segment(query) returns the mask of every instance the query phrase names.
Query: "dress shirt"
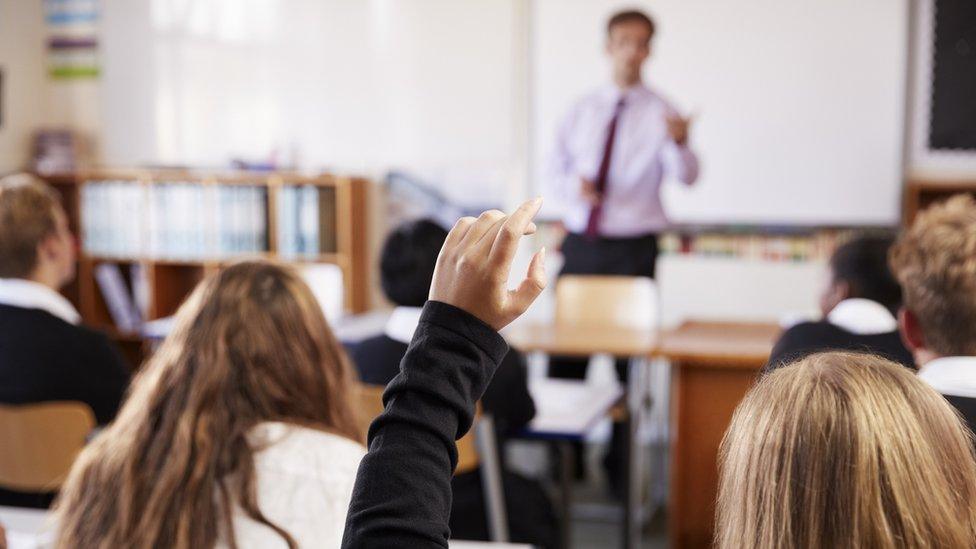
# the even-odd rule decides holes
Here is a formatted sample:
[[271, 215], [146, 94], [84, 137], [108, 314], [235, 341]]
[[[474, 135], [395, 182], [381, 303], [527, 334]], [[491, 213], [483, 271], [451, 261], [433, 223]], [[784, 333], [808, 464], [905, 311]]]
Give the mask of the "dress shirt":
[[968, 398], [976, 398], [976, 357], [964, 356], [954, 356], [935, 359], [930, 361], [919, 369], [919, 378], [944, 395]]
[[883, 305], [872, 300], [861, 298], [849, 298], [842, 301], [835, 306], [825, 318], [828, 322], [851, 333], [859, 335], [870, 335], [898, 331], [898, 322], [892, 313]]
[[0, 304], [27, 309], [35, 309], [44, 311], [70, 324], [78, 325], [81, 319], [80, 315], [74, 307], [64, 296], [47, 286], [30, 280], [13, 278], [0, 278]]
[[623, 98], [624, 104], [617, 125], [599, 226], [600, 236], [624, 238], [659, 232], [669, 225], [661, 202], [660, 186], [666, 174], [686, 184], [692, 184], [698, 176], [698, 161], [691, 149], [672, 140], [667, 131], [667, 117], [678, 112], [655, 92], [641, 83], [626, 90], [608, 85], [582, 98], [570, 111], [559, 126], [555, 149], [549, 169], [553, 196], [562, 206], [564, 223], [569, 232], [584, 233], [592, 206], [580, 195], [580, 177], [592, 180], [596, 178], [606, 144], [607, 131], [617, 103]]

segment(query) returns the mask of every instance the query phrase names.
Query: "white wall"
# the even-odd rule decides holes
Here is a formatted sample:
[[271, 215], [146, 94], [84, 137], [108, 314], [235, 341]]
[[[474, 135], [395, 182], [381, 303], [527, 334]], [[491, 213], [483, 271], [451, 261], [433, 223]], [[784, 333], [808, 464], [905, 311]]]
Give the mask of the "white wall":
[[2, 109], [3, 122], [0, 126], [0, 173], [24, 168], [29, 158], [29, 145], [31, 132], [40, 124], [47, 122], [47, 84], [44, 61], [44, 31], [42, 3], [38, 1], [10, 0], [0, 0], [0, 68], [3, 72]]
[[110, 164], [161, 163], [223, 165], [233, 156], [262, 160], [274, 149], [285, 164], [295, 159], [303, 167], [374, 173], [400, 167], [447, 182], [449, 192], [469, 201], [502, 197], [513, 173], [514, 53], [516, 0], [413, 0], [195, 0], [104, 0], [103, 159]]

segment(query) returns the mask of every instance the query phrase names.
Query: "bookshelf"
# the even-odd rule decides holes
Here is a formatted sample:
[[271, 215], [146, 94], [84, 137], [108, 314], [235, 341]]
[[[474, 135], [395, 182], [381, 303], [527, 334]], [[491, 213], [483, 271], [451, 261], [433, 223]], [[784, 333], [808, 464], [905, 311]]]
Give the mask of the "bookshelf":
[[[150, 320], [171, 316], [200, 280], [229, 263], [243, 258], [266, 257], [299, 264], [330, 263], [342, 269], [345, 309], [356, 314], [369, 309], [367, 180], [326, 174], [311, 176], [280, 172], [266, 174], [206, 173], [169, 170], [100, 170], [41, 176], [61, 194], [72, 232], [80, 238], [76, 279], [61, 292], [77, 307], [86, 324], [103, 331], [116, 341], [133, 368], [142, 362], [149, 344], [137, 333], [117, 327], [97, 279], [100, 264], [113, 265], [126, 281], [134, 281], [133, 270], [144, 284], [145, 316]], [[298, 196], [314, 201], [295, 201]]]
[[976, 176], [929, 176], [919, 175], [909, 179], [905, 187], [905, 193], [903, 203], [903, 222], [906, 226], [912, 222], [918, 213], [933, 204], [947, 199], [955, 194], [968, 193], [976, 196]]

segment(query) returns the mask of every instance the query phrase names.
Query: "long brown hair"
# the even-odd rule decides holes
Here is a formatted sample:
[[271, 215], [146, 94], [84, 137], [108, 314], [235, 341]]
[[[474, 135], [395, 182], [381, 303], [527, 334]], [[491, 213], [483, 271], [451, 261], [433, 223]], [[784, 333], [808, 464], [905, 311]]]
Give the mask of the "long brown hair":
[[721, 446], [716, 545], [722, 548], [916, 547], [971, 548], [976, 540], [976, 463], [971, 435], [945, 399], [902, 366], [872, 355], [849, 353], [821, 353], [770, 373], [751, 390], [735, 413]]
[[294, 539], [260, 512], [256, 499], [253, 449], [246, 436], [261, 421], [279, 421], [316, 426], [354, 440], [362, 441], [350, 400], [354, 374], [309, 288], [292, 269], [268, 262], [251, 261], [234, 264], [201, 283], [178, 311], [174, 330], [137, 376], [117, 420], [81, 453], [64, 487], [56, 507], [60, 525], [58, 547], [211, 548], [221, 536], [235, 548], [231, 517], [234, 502], [250, 517], [274, 529], [294, 548]]

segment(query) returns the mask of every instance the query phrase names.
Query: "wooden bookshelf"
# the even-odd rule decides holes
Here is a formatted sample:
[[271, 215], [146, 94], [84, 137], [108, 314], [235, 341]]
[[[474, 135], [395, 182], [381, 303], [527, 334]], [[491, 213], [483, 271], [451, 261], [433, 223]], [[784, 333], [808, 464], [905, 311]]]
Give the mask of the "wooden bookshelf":
[[906, 226], [910, 224], [918, 213], [934, 203], [941, 202], [956, 194], [967, 193], [976, 196], [976, 176], [943, 177], [933, 176], [915, 176], [906, 182], [903, 204], [903, 222]]
[[[105, 332], [117, 343], [134, 368], [140, 364], [150, 344], [137, 334], [121, 332], [115, 325], [94, 274], [96, 267], [102, 263], [114, 263], [127, 276], [135, 264], [145, 269], [149, 290], [148, 318], [152, 320], [172, 315], [199, 281], [229, 263], [243, 258], [267, 257], [299, 264], [312, 263], [328, 263], [338, 265], [343, 273], [345, 309], [354, 314], [368, 310], [370, 303], [368, 257], [368, 181], [361, 178], [342, 177], [325, 174], [313, 176], [279, 172], [267, 174], [203, 173], [179, 171], [115, 170], [99, 170], [41, 176], [61, 194], [71, 228], [81, 244], [85, 242], [83, 218], [83, 188], [91, 182], [111, 180], [133, 185], [184, 183], [207, 185], [242, 185], [266, 189], [265, 217], [267, 241], [262, 252], [208, 257], [182, 257], [121, 256], [93, 253], [80, 244], [76, 279], [61, 291], [77, 307], [86, 324]], [[321, 252], [285, 258], [279, 252], [278, 202], [284, 189], [290, 186], [315, 186], [324, 205], [319, 219], [323, 236]]]

